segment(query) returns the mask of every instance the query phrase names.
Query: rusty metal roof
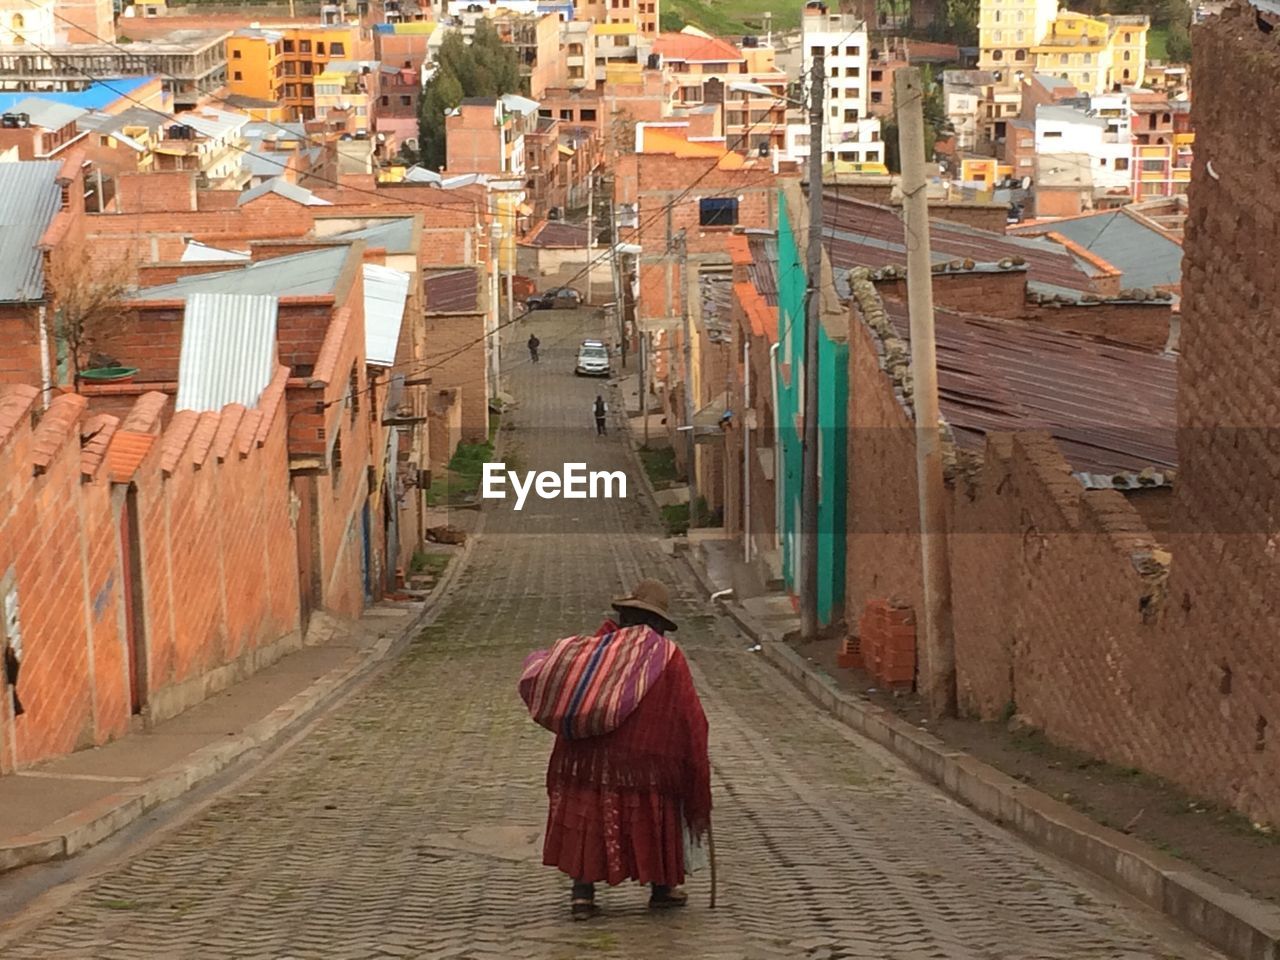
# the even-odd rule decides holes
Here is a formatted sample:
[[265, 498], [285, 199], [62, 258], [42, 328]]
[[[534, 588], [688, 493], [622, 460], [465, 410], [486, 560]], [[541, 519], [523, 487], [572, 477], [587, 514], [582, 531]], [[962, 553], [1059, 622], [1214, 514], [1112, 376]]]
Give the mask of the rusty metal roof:
[[424, 293], [427, 313], [476, 313], [479, 309], [479, 276], [477, 268], [463, 268], [426, 275], [424, 279]]
[[577, 224], [549, 220], [543, 222], [522, 244], [538, 248], [585, 248], [588, 244], [588, 227], [584, 224]]
[[[976, 263], [988, 263], [1018, 256], [1027, 262], [1029, 284], [1047, 292], [1075, 295], [1094, 292], [1090, 277], [1072, 254], [1061, 245], [1045, 239], [1009, 236], [937, 219], [930, 219], [930, 240], [932, 257], [935, 262], [969, 258]], [[900, 210], [838, 195], [838, 191], [828, 189], [824, 196], [824, 238], [833, 269], [841, 274], [859, 265], [873, 270], [887, 265], [906, 266], [904, 225]]]
[[[1136, 475], [1151, 467], [1163, 483], [1163, 472], [1177, 467], [1176, 422], [1176, 358], [1169, 356], [1022, 324], [938, 310], [935, 314], [940, 408], [962, 448], [981, 451], [987, 432], [1042, 430], [1054, 437], [1072, 469], [1086, 486], [1114, 486], [1137, 485]], [[909, 341], [907, 305], [898, 301], [885, 301], [886, 312], [900, 337]]]
[[770, 306], [776, 307], [778, 303], [777, 266], [777, 242], [775, 236], [764, 234], [750, 234], [747, 239], [752, 261], [748, 268], [748, 274], [756, 290]]

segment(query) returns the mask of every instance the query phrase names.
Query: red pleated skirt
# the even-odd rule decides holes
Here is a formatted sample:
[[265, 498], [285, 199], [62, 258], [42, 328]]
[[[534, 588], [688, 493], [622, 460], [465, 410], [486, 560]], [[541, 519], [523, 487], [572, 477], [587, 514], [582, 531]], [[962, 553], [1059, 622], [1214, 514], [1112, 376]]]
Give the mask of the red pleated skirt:
[[580, 882], [605, 882], [612, 886], [628, 880], [676, 887], [685, 881], [683, 818], [680, 802], [652, 791], [613, 791], [570, 785], [552, 787], [543, 857], [544, 865], [553, 866]]

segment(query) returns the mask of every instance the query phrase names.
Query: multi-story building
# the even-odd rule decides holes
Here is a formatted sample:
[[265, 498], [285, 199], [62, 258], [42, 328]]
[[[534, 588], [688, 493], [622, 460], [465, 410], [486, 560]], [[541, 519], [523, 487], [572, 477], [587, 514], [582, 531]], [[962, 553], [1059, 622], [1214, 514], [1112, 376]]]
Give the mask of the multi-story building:
[[218, 189], [241, 189], [248, 184], [250, 176], [243, 163], [246, 147], [244, 131], [250, 119], [247, 115], [205, 107], [198, 110], [176, 114], [171, 124], [165, 126], [155, 150], [156, 160], [153, 169], [158, 172], [192, 170], [197, 172], [196, 183], [198, 187]]
[[527, 131], [535, 128], [538, 121], [536, 101], [510, 94], [498, 98], [475, 97], [466, 99], [446, 118], [446, 170], [450, 173], [474, 173], [523, 176], [526, 168], [524, 138]]
[[598, 24], [633, 23], [639, 35], [644, 38], [653, 39], [657, 38], [659, 31], [659, 0], [591, 0], [575, 5], [573, 16], [577, 19], [592, 21]]
[[65, 41], [66, 29], [56, 17], [56, 0], [0, 0], [0, 47], [20, 47], [28, 44], [48, 48]]
[[596, 86], [596, 23], [580, 20], [570, 20], [560, 24], [561, 36], [560, 43], [561, 55], [558, 59], [560, 66], [557, 86], [565, 86], [575, 89]]
[[1017, 71], [1032, 72], [1035, 62], [1034, 49], [1048, 32], [1058, 13], [1058, 0], [979, 0], [979, 50], [978, 69], [1001, 74], [998, 82], [1009, 85], [1015, 84]]
[[592, 23], [591, 32], [594, 43], [594, 83], [599, 84], [605, 82], [609, 69], [619, 65], [636, 63], [640, 60], [639, 31], [636, 22], [616, 21], [608, 23]]
[[[1073, 105], [1037, 106], [1035, 122], [1035, 147], [1038, 158], [1056, 157], [1059, 165], [1076, 165], [1076, 158], [1085, 156], [1090, 181], [1094, 189], [1094, 208], [1100, 209], [1129, 201], [1131, 180], [1130, 166], [1133, 148], [1129, 127], [1127, 103], [1123, 95], [1116, 95], [1104, 106], [1084, 100]], [[1101, 109], [1107, 109], [1112, 116], [1100, 116]]]
[[315, 79], [315, 117], [322, 120], [334, 109], [349, 111], [355, 118], [356, 134], [366, 133], [374, 129], [374, 105], [378, 103], [381, 92], [381, 76], [380, 65], [374, 61], [332, 60]]
[[223, 88], [227, 83], [227, 31], [176, 30], [163, 41], [136, 41], [127, 45], [109, 44], [75, 44], [43, 50], [28, 50], [20, 46], [0, 51], [0, 91], [80, 91], [92, 86], [96, 77], [138, 77], [159, 76], [176, 109], [194, 108], [201, 99]]
[[290, 119], [312, 119], [315, 115], [315, 78], [323, 72], [331, 61], [361, 58], [371, 51], [371, 46], [359, 24], [332, 24], [268, 26], [237, 30], [226, 42], [227, 82], [232, 94], [277, 101], [283, 104]]
[[670, 70], [677, 87], [674, 108], [690, 109], [712, 104], [721, 111], [720, 123], [729, 149], [741, 153], [758, 153], [784, 149], [787, 130], [787, 98], [788, 74], [776, 66], [774, 49], [766, 46], [737, 47], [730, 42], [686, 29], [686, 32], [660, 34], [649, 55], [658, 57], [662, 68]]
[[1064, 11], [1052, 23], [1048, 32], [1034, 49], [1036, 71], [1054, 75], [1067, 80], [1084, 93], [1098, 94], [1121, 85], [1141, 85], [1145, 72], [1145, 48], [1150, 19], [1145, 16], [1096, 17]]
[[[871, 115], [869, 108], [869, 41], [865, 22], [852, 15], [827, 13], [825, 5], [806, 6], [802, 22], [802, 46], [804, 76], [811, 76], [815, 55], [823, 54], [827, 80], [824, 95], [825, 113], [823, 153], [825, 161], [857, 168], [865, 164], [881, 165], [885, 158], [883, 144], [880, 140], [880, 121]], [[789, 158], [797, 160], [810, 155], [809, 126], [807, 120], [788, 126], [786, 152]]]

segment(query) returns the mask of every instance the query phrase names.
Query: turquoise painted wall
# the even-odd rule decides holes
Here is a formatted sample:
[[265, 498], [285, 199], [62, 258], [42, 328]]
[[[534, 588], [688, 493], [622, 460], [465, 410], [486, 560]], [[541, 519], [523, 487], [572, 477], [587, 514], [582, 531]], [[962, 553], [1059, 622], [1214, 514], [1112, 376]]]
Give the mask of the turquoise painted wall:
[[[802, 410], [803, 404], [806, 276], [804, 268], [805, 254], [798, 246], [785, 196], [780, 194], [778, 240], [779, 324], [778, 377], [778, 421], [782, 468], [779, 501], [784, 577], [789, 590], [796, 595], [800, 579], [799, 542], [802, 489]], [[818, 617], [821, 624], [828, 624], [843, 605], [845, 576], [846, 462], [848, 383], [848, 344], [833, 340], [821, 328], [818, 337], [819, 414]]]

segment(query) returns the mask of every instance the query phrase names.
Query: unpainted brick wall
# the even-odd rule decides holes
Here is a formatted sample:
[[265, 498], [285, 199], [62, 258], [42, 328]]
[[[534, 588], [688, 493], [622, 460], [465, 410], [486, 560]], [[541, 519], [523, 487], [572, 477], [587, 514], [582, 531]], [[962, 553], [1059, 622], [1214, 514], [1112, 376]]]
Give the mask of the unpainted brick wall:
[[[128, 419], [94, 414], [93, 429], [157, 432], [156, 440], [132, 477], [138, 502], [147, 687], [156, 700], [172, 685], [197, 678], [255, 648], [298, 630], [297, 562], [290, 513], [282, 370], [275, 394], [257, 412], [229, 406], [220, 413], [178, 415], [162, 435], [156, 393], [140, 399]], [[127, 731], [130, 716], [122, 518], [127, 487], [110, 479], [107, 460], [86, 458], [79, 438], [86, 427], [84, 398], [60, 395], [34, 428], [31, 413], [38, 401], [34, 387], [12, 387], [0, 392], [0, 571], [14, 570], [19, 597], [24, 654], [18, 689], [27, 712], [0, 734], [0, 769], [8, 770], [109, 740]]]
[[462, 407], [461, 426], [463, 442], [482, 442], [488, 437], [488, 378], [485, 341], [485, 316], [481, 314], [429, 313], [425, 314], [428, 369], [427, 375], [431, 377], [433, 390], [460, 390]]

